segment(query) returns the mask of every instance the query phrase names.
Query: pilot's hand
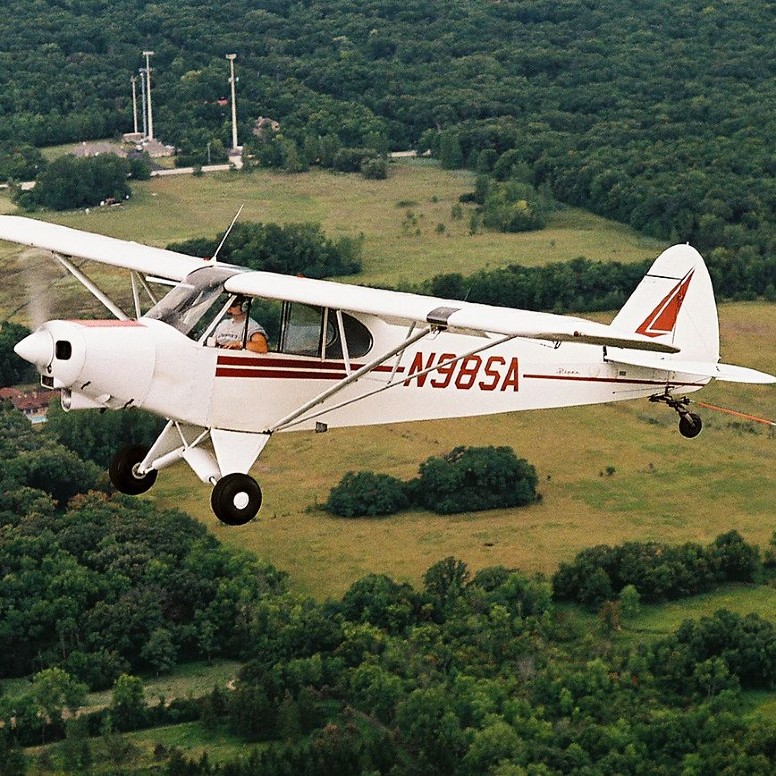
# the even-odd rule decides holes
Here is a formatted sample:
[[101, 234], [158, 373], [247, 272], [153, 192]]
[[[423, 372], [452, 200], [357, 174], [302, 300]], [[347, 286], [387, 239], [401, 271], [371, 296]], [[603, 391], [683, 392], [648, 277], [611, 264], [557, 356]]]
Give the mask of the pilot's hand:
[[221, 347], [228, 349], [242, 349], [242, 345], [240, 342], [236, 341], [231, 341], [226, 343]]

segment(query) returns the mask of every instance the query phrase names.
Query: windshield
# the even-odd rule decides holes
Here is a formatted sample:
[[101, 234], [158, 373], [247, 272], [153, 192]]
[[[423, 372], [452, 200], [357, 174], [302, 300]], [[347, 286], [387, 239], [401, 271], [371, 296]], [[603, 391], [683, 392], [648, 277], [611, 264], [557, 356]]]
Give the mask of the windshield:
[[197, 326], [218, 301], [224, 291], [223, 285], [226, 280], [237, 272], [233, 269], [222, 267], [203, 267], [192, 272], [187, 277], [146, 313], [145, 317], [162, 321], [172, 326], [187, 336], [195, 336], [198, 330], [202, 328]]

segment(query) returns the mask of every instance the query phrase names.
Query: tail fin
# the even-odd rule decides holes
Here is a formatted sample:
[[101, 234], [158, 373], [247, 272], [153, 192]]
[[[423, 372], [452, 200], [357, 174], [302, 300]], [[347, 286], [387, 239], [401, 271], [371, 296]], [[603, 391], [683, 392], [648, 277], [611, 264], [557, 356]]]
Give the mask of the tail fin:
[[662, 253], [655, 261], [634, 292], [617, 315], [611, 325], [619, 330], [638, 333], [681, 349], [676, 357], [685, 360], [716, 364], [719, 360], [719, 326], [716, 305], [710, 276], [702, 256], [690, 245], [675, 245]]

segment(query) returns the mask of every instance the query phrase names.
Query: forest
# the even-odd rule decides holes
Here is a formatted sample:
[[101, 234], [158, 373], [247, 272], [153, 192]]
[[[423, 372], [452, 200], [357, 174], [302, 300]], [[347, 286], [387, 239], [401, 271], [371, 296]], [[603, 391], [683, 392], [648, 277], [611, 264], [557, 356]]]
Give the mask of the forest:
[[[580, 774], [771, 773], [776, 759], [776, 726], [751, 710], [751, 692], [776, 688], [776, 624], [759, 616], [722, 611], [683, 623], [673, 634], [646, 638], [634, 627], [642, 602], [689, 596], [727, 584], [766, 585], [776, 571], [776, 533], [767, 549], [754, 546], [732, 531], [708, 545], [662, 546], [640, 543], [590, 548], [549, 578], [495, 565], [473, 572], [462, 560], [449, 556], [428, 567], [418, 588], [375, 573], [355, 581], [341, 598], [319, 602], [290, 590], [284, 573], [241, 552], [224, 548], [203, 526], [182, 513], [112, 494], [99, 468], [62, 444], [71, 435], [73, 448], [98, 452], [97, 439], [118, 433], [110, 414], [95, 417], [91, 442], [71, 433], [63, 416], [42, 434], [9, 405], [0, 409], [0, 454], [3, 466], [0, 518], [0, 681], [27, 675], [26, 690], [0, 693], [0, 771], [6, 776], [34, 773], [126, 772], [225, 776], [286, 774], [335, 775], [493, 774], [497, 776]], [[240, 660], [236, 682], [195, 696], [146, 699], [141, 676], [158, 675], [195, 658]], [[127, 734], [195, 721], [212, 737], [229, 736], [243, 745], [244, 757], [191, 757], [178, 748], [157, 747], [149, 765]], [[77, 713], [89, 689], [111, 688], [107, 706]], [[28, 747], [48, 743], [34, 756]]]
[[462, 2], [379, 0], [356, 4], [321, 0], [269, 0], [257, 8], [251, 0], [127, 2], [118, 6], [103, 0], [8, 0], [0, 24], [0, 144], [41, 146], [111, 135], [132, 129], [130, 77], [143, 65], [141, 51], [152, 49], [155, 133], [187, 154], [202, 154], [209, 141], [230, 145], [227, 53], [238, 53], [240, 139], [255, 146], [252, 129], [259, 115], [279, 120], [284, 157], [321, 159], [325, 143], [380, 149], [431, 148], [446, 164], [491, 167], [506, 151], [515, 154], [522, 179], [550, 189], [556, 200], [582, 206], [664, 239], [691, 241], [701, 249], [753, 259], [773, 252], [776, 199], [771, 141], [774, 125], [774, 6], [764, 0], [746, 3], [655, 0], [527, 0]]

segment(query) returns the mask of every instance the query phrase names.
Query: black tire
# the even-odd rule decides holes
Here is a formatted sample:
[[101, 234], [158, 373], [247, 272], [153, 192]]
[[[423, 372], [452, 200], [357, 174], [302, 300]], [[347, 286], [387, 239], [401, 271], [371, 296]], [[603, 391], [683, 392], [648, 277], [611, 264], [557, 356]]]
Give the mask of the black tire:
[[136, 473], [136, 467], [146, 456], [148, 449], [140, 445], [131, 445], [121, 449], [114, 455], [109, 468], [109, 474], [111, 482], [120, 492], [130, 495], [139, 495], [149, 490], [154, 484], [158, 474], [156, 470], [152, 470], [141, 476]]
[[226, 475], [216, 482], [211, 495], [211, 506], [214, 513], [221, 522], [230, 526], [240, 526], [249, 522], [257, 515], [262, 503], [262, 493], [259, 484], [251, 477], [245, 474], [236, 473]]
[[680, 416], [679, 427], [680, 433], [686, 438], [693, 438], [699, 435], [703, 425], [701, 417], [693, 413], [687, 413]]

